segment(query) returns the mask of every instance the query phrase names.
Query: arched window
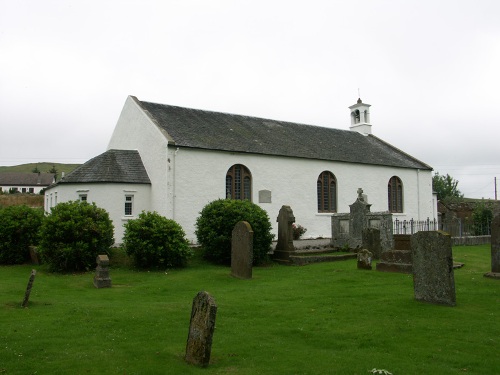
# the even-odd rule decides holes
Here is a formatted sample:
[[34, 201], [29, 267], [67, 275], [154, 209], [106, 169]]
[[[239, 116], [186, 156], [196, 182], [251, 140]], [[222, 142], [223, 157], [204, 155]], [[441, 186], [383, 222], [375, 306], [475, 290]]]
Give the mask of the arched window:
[[228, 169], [226, 176], [226, 199], [251, 200], [251, 173], [244, 165], [236, 164]]
[[403, 188], [401, 180], [396, 175], [390, 178], [388, 185], [388, 207], [390, 212], [403, 213]]
[[317, 196], [318, 212], [337, 212], [337, 193], [336, 178], [332, 173], [328, 171], [323, 171], [319, 176], [317, 180]]

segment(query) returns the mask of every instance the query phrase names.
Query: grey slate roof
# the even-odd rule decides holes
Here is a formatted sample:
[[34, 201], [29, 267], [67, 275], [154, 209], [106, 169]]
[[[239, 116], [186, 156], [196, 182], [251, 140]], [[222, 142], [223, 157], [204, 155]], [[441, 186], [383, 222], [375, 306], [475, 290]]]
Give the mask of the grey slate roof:
[[0, 175], [0, 185], [5, 186], [30, 186], [34, 187], [39, 186], [48, 186], [53, 183], [54, 179], [54, 174], [50, 173], [36, 173], [14, 172], [2, 172]]
[[127, 183], [150, 184], [151, 182], [137, 150], [116, 150], [112, 149], [88, 161], [61, 179], [57, 184], [66, 183]]
[[357, 132], [254, 117], [222, 113], [140, 101], [132, 96], [154, 123], [169, 134], [176, 146], [205, 149], [315, 159], [419, 169], [432, 169], [430, 166], [416, 159], [373, 135], [365, 136]]

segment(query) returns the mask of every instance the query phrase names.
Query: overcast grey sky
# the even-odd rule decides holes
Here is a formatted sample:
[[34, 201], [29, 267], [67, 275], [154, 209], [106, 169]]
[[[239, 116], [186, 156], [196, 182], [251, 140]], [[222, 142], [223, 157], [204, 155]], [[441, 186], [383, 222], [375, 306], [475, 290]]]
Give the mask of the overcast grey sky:
[[459, 181], [459, 188], [467, 197], [494, 198], [494, 177], [500, 178], [500, 20], [500, 0], [386, 0], [337, 1], [333, 0], [252, 0], [246, 1], [210, 0], [98, 0], [73, 1], [69, 0], [0, 0], [0, 165], [15, 165], [42, 161], [81, 163], [104, 152], [127, 96], [136, 95], [140, 100], [345, 129], [350, 126], [349, 107], [357, 101], [359, 88], [362, 100], [371, 105], [372, 132], [379, 137], [430, 165], [441, 174], [448, 173]]

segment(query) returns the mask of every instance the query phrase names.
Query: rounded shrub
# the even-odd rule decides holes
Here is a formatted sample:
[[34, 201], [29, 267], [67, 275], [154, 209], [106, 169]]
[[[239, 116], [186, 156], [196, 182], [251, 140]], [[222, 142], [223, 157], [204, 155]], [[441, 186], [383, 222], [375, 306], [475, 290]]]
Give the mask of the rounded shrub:
[[82, 271], [89, 270], [96, 267], [96, 256], [103, 254], [109, 254], [109, 249], [114, 244], [113, 231], [113, 225], [108, 213], [103, 209], [98, 207], [93, 203], [78, 201], [71, 201], [57, 204], [45, 219], [40, 230], [40, 236], [39, 251], [44, 261], [48, 263], [51, 270], [59, 272]]
[[203, 247], [205, 258], [213, 262], [223, 264], [231, 264], [231, 249], [232, 231], [235, 225], [240, 221], [246, 221], [251, 225], [253, 232], [253, 264], [256, 265], [260, 264], [267, 260], [274, 236], [271, 232], [272, 228], [267, 212], [257, 205], [247, 200], [240, 200], [221, 199], [210, 202], [203, 208], [196, 222], [196, 234], [198, 243]]
[[4, 208], [0, 208], [0, 264], [20, 264], [29, 260], [29, 245], [37, 245], [38, 241], [38, 233], [44, 217], [43, 209], [37, 208], [31, 208], [22, 204], [21, 206], [9, 206]]
[[173, 220], [164, 217], [155, 212], [142, 212], [137, 219], [131, 220], [124, 225], [125, 229], [124, 238], [124, 246], [128, 255], [132, 257], [136, 266], [142, 268], [155, 268], [178, 267], [186, 266], [187, 261], [192, 254], [188, 241], [185, 237], [185, 233], [181, 226]]

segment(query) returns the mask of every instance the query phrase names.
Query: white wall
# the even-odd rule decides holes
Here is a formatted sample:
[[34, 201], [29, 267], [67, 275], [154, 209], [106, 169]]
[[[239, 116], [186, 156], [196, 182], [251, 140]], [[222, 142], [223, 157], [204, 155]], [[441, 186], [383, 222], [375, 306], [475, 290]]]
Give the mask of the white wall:
[[151, 182], [151, 206], [159, 213], [165, 216], [168, 216], [168, 200], [166, 199], [167, 185], [167, 172], [169, 164], [167, 158], [167, 149], [168, 141], [161, 129], [154, 124], [144, 113], [140, 107], [133, 98], [129, 96], [126, 101], [108, 146], [108, 149], [137, 150], [141, 157]]
[[[408, 219], [423, 220], [434, 217], [432, 194], [431, 171], [419, 171], [411, 169], [361, 165], [313, 160], [198, 150], [182, 148], [176, 150], [169, 150], [168, 154], [172, 164], [171, 173], [175, 173], [175, 207], [171, 217], [182, 225], [189, 239], [194, 241], [195, 221], [204, 205], [213, 200], [225, 197], [225, 178], [227, 170], [234, 164], [244, 164], [252, 174], [252, 201], [267, 211], [277, 235], [277, 216], [282, 205], [289, 205], [293, 210], [297, 223], [307, 228], [306, 237], [331, 237], [330, 214], [321, 214], [317, 212], [316, 182], [319, 174], [326, 170], [330, 171], [336, 176], [338, 195], [338, 213], [349, 212], [349, 206], [356, 200], [358, 188], [362, 188], [370, 203], [372, 212], [388, 210], [387, 185], [391, 177], [395, 175], [402, 180], [404, 191], [404, 213], [394, 215], [401, 220]], [[258, 203], [258, 190], [270, 190], [272, 195], [272, 203]]]
[[[105, 209], [109, 214], [114, 226], [114, 234], [115, 242], [121, 243], [124, 231], [123, 225], [129, 220], [137, 218], [142, 211], [151, 211], [151, 186], [144, 184], [116, 184], [95, 183], [91, 184], [60, 184], [45, 191], [45, 211], [49, 213], [51, 208], [57, 204], [63, 202], [79, 200], [81, 194], [87, 194], [87, 202], [94, 203], [99, 207]], [[133, 211], [131, 216], [124, 216], [125, 195], [133, 195]]]

